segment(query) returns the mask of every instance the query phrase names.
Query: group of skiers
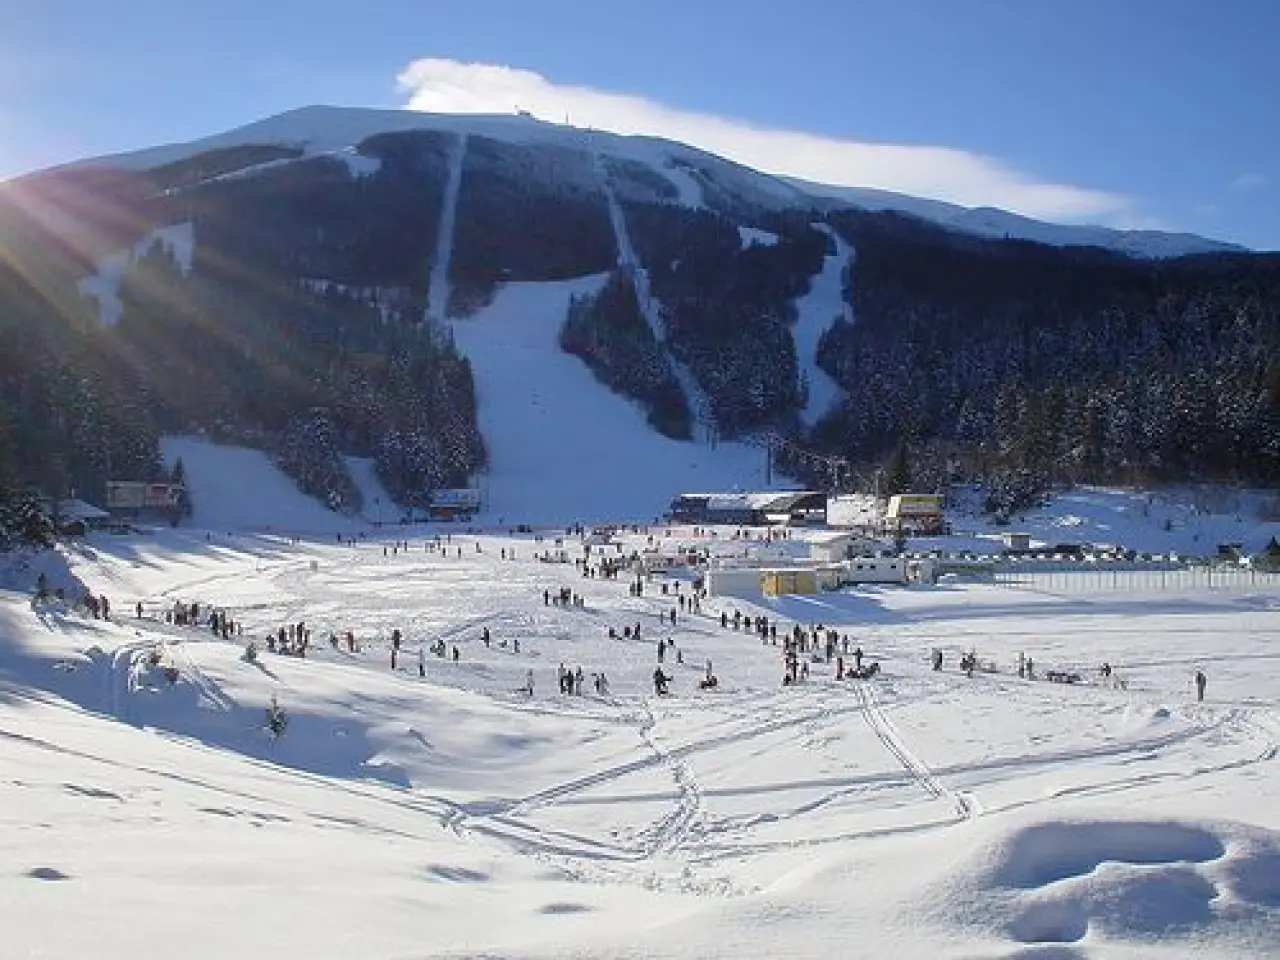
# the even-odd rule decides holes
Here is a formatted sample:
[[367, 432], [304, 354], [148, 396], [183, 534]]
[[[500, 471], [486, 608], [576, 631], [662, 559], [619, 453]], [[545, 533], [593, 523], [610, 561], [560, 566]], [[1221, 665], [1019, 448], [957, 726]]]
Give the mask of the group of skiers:
[[[569, 669], [561, 662], [558, 669], [558, 678], [559, 692], [564, 695], [582, 695], [586, 675], [580, 665], [574, 670]], [[609, 691], [609, 683], [605, 672], [592, 673], [592, 683], [597, 695], [606, 696]]]

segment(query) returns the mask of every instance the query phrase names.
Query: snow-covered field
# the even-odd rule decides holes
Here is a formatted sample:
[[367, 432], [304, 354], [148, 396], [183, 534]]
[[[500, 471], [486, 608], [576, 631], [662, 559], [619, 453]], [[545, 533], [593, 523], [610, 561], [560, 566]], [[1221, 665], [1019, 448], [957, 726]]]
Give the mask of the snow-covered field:
[[[1280, 953], [1280, 648], [1280, 589], [1268, 582], [1232, 589], [1159, 589], [1136, 577], [1125, 591], [951, 583], [929, 588], [880, 588], [680, 609], [673, 580], [655, 579], [633, 598], [629, 579], [584, 578], [574, 564], [536, 560], [538, 554], [584, 556], [578, 537], [450, 533], [421, 528], [343, 540], [331, 533], [300, 538], [213, 528], [95, 539], [0, 576], [16, 588], [46, 569], [52, 586], [87, 587], [112, 599], [110, 622], [11, 589], [0, 595], [0, 952], [6, 957], [583, 957], [867, 957], [932, 958], [1273, 957]], [[822, 622], [884, 668], [873, 681], [835, 680], [835, 664], [811, 661], [807, 681], [783, 688], [780, 648], [718, 619], [735, 611], [775, 619], [780, 632]], [[207, 628], [166, 625], [163, 612], [178, 600], [226, 610], [244, 638], [220, 641]], [[266, 652], [247, 663], [243, 643], [301, 619], [315, 634], [306, 659]], [[1012, 665], [1023, 652], [1037, 667], [1079, 672], [1079, 685], [1017, 678]], [[663, 666], [674, 678], [670, 697], [652, 695], [658, 638], [675, 640]], [[555, 692], [559, 663], [587, 675], [582, 696]], [[965, 677], [956, 660], [970, 648], [1000, 671]], [[262, 729], [273, 696], [290, 718], [279, 740]], [[736, 554], [749, 545], [724, 530], [698, 544]], [[659, 546], [696, 542], [690, 532], [653, 528]], [[546, 604], [544, 590], [580, 593], [581, 608]], [[1190, 679], [1198, 668], [1209, 676], [1206, 700], [1197, 704]], [[696, 689], [709, 659], [721, 683], [714, 693]], [[396, 671], [389, 665], [392, 629], [407, 637]], [[644, 531], [620, 537], [624, 553], [650, 545]], [[1100, 682], [1101, 663], [1111, 663], [1125, 686]], [[929, 670], [931, 648], [944, 650], [944, 670]], [[327, 642], [352, 630], [359, 650]], [[601, 670], [610, 680], [606, 696], [591, 686]]]

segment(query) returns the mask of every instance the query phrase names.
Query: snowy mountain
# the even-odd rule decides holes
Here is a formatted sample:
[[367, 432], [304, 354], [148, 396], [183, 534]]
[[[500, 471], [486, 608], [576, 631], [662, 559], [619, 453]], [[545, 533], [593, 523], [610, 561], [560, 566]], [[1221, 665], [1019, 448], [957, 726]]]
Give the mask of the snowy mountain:
[[[670, 141], [575, 129], [520, 116], [456, 116], [314, 106], [208, 138], [70, 165], [0, 186], [0, 315], [13, 358], [0, 368], [0, 404], [22, 428], [0, 452], [24, 482], [100, 495], [108, 478], [153, 479], [161, 473], [160, 435], [196, 432], [267, 451], [302, 488], [352, 519], [371, 508], [350, 458], [366, 463], [398, 510], [422, 504], [434, 489], [487, 482], [497, 517], [528, 484], [543, 492], [540, 515], [566, 520], [582, 507], [649, 519], [682, 489], [830, 484], [840, 474], [869, 482], [910, 435], [909, 480], [929, 489], [960, 479], [992, 483], [992, 509], [1010, 514], [1046, 490], [1075, 484], [1211, 479], [1265, 486], [1280, 481], [1280, 380], [1265, 359], [1280, 351], [1280, 260], [1185, 237], [1065, 227], [894, 195], [796, 184]], [[584, 464], [627, 476], [594, 480]]]
[[986, 207], [968, 208], [942, 201], [913, 197], [889, 191], [817, 184], [794, 178], [784, 179], [809, 195], [826, 200], [837, 207], [848, 206], [871, 211], [895, 211], [918, 217], [958, 232], [994, 239], [1021, 239], [1049, 245], [1097, 247], [1136, 257], [1155, 259], [1201, 253], [1244, 251], [1243, 247], [1190, 234], [1150, 230], [1123, 230], [1094, 226], [1057, 224], [1040, 221], [1003, 210]]
[[[230, 148], [268, 145], [298, 151], [297, 159], [324, 156], [348, 160], [360, 157], [360, 142], [378, 134], [414, 131], [431, 131], [480, 136], [514, 144], [550, 146], [565, 149], [586, 149], [621, 162], [639, 165], [678, 189], [674, 202], [696, 207], [704, 204], [705, 174], [762, 207], [777, 209], [801, 206], [846, 206], [873, 211], [888, 210], [917, 216], [956, 231], [986, 237], [1024, 239], [1059, 246], [1094, 246], [1140, 257], [1158, 258], [1244, 249], [1238, 246], [1184, 233], [1051, 224], [993, 208], [971, 208], [879, 190], [824, 185], [757, 172], [697, 149], [658, 138], [626, 136], [550, 123], [525, 115], [441, 115], [402, 110], [309, 106], [197, 140], [82, 161], [89, 165], [109, 165], [140, 172]], [[252, 175], [254, 170], [290, 160], [272, 160], [221, 174]]]

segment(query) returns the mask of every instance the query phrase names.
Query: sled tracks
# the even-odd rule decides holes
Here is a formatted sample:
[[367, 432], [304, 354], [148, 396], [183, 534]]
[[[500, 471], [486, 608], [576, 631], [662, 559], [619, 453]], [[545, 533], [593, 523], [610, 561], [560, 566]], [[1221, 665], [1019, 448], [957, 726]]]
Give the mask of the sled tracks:
[[862, 707], [864, 719], [874, 734], [925, 792], [935, 799], [947, 802], [952, 806], [959, 820], [969, 819], [983, 811], [973, 794], [952, 792], [940, 782], [925, 763], [912, 752], [879, 703], [870, 684], [858, 682], [853, 687]]

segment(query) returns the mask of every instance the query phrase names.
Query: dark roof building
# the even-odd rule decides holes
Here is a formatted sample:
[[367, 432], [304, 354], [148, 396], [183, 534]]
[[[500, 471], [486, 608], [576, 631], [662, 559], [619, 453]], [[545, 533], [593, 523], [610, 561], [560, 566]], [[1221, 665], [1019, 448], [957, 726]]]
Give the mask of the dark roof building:
[[821, 522], [825, 521], [826, 497], [824, 493], [808, 491], [782, 491], [775, 492], [690, 493], [680, 495], [673, 500], [669, 509], [669, 516], [672, 521], [688, 523], [762, 525], [770, 523]]

